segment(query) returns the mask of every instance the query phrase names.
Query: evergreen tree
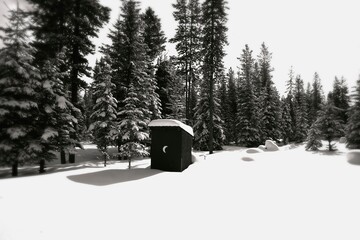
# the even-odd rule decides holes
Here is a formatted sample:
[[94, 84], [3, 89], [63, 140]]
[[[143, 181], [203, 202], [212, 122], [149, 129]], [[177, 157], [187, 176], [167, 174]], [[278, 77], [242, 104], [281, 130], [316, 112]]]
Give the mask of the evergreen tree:
[[67, 56], [67, 63], [70, 74], [69, 79], [71, 87], [71, 101], [74, 105], [78, 103], [78, 95], [79, 87], [87, 85], [81, 79], [82, 75], [90, 76], [88, 64], [86, 56], [94, 53], [95, 45], [92, 43], [91, 38], [96, 38], [99, 30], [109, 19], [110, 9], [101, 5], [98, 0], [87, 1], [77, 0], [65, 0], [61, 1], [41, 0], [27, 0], [34, 5], [32, 15], [35, 23], [34, 30], [35, 40], [34, 44], [38, 51], [37, 57], [37, 62], [44, 62], [49, 59], [56, 57], [59, 52], [65, 47], [68, 49]]
[[295, 98], [294, 100], [295, 82], [295, 74], [292, 66], [289, 72], [289, 78], [286, 83], [286, 100], [289, 110], [291, 121], [292, 130], [291, 131], [292, 133], [289, 138], [289, 141], [294, 141], [296, 140], [294, 135], [295, 131], [296, 124], [295, 105], [294, 106]]
[[158, 87], [156, 91], [159, 96], [159, 97], [161, 104], [162, 114], [162, 118], [166, 118], [172, 114], [172, 110], [171, 105], [169, 91], [169, 84], [172, 80], [172, 78], [169, 67], [170, 67], [170, 61], [161, 59], [159, 59], [158, 66], [157, 70], [155, 74], [155, 77], [157, 84]]
[[268, 139], [278, 140], [280, 136], [280, 117], [281, 113], [280, 108], [280, 98], [275, 86], [273, 82], [271, 73], [273, 69], [271, 66], [271, 61], [272, 55], [267, 48], [264, 42], [261, 46], [261, 50], [258, 59], [260, 75], [260, 80], [262, 88], [261, 92], [262, 96], [261, 100], [262, 110], [261, 108], [262, 114], [261, 121], [264, 140], [263, 138], [261, 141]]
[[239, 59], [241, 63], [240, 70], [240, 84], [238, 92], [237, 113], [236, 117], [237, 129], [238, 134], [237, 137], [240, 143], [248, 147], [253, 147], [258, 146], [261, 142], [261, 136], [262, 134], [260, 126], [259, 117], [259, 109], [254, 91], [253, 74], [254, 60], [252, 56], [252, 52], [246, 44], [244, 50], [243, 48], [243, 53]]
[[194, 111], [193, 111], [194, 103], [198, 100], [193, 98], [197, 97], [196, 90], [198, 84], [200, 62], [201, 60], [202, 38], [201, 10], [199, 0], [181, 0], [177, 0], [176, 4], [172, 4], [175, 10], [173, 14], [174, 18], [178, 23], [175, 35], [169, 42], [176, 43], [176, 49], [178, 54], [177, 63], [179, 66], [179, 74], [183, 77], [185, 84], [185, 114], [188, 123], [192, 124], [194, 116], [193, 117]]
[[229, 115], [229, 107], [227, 103], [228, 100], [227, 91], [228, 93], [227, 84], [226, 78], [225, 80], [221, 82], [219, 87], [218, 94], [219, 103], [221, 115], [223, 120], [223, 124], [222, 127], [224, 131], [224, 139], [223, 144], [227, 145], [228, 144], [230, 143], [228, 139], [225, 137], [230, 134], [226, 131], [228, 130], [226, 126], [226, 124], [230, 116]]
[[205, 0], [202, 6], [203, 12], [203, 17], [202, 19], [203, 27], [203, 81], [201, 91], [200, 100], [198, 105], [196, 114], [195, 135], [198, 135], [195, 139], [195, 143], [204, 142], [205, 138], [208, 140], [206, 149], [212, 154], [214, 149], [220, 148], [223, 140], [223, 131], [221, 123], [222, 121], [219, 115], [218, 104], [216, 97], [216, 87], [219, 82], [224, 79], [223, 76], [224, 75], [223, 58], [225, 55], [224, 48], [227, 43], [227, 38], [226, 33], [227, 29], [226, 24], [227, 19], [226, 8], [226, 1], [222, 0]]
[[88, 130], [90, 126], [91, 122], [90, 115], [91, 117], [93, 106], [94, 108], [94, 99], [93, 92], [90, 86], [84, 89], [84, 95], [81, 102], [81, 107], [83, 114], [82, 113], [83, 119], [83, 126], [81, 136], [82, 141], [91, 141], [92, 139], [91, 135], [90, 135]]
[[[200, 95], [200, 99], [196, 109], [197, 110], [195, 114], [196, 120], [194, 127], [195, 136], [194, 137], [194, 149], [204, 151], [209, 151], [210, 134], [209, 125], [210, 119], [213, 119], [213, 137], [212, 146], [213, 150], [222, 150], [223, 140], [224, 142], [225, 137], [222, 126], [223, 126], [223, 120], [219, 116], [221, 115], [220, 106], [218, 103], [219, 99], [215, 97], [213, 100], [215, 104], [215, 110], [212, 118], [210, 118], [209, 103], [209, 96], [207, 92], [201, 91]], [[207, 89], [209, 88], [206, 81], [203, 81], [203, 88]]]
[[42, 151], [42, 146], [40, 142], [39, 130], [44, 128], [36, 124], [39, 116], [38, 100], [38, 96], [37, 92], [40, 87], [40, 73], [38, 69], [32, 66], [34, 50], [28, 43], [29, 39], [27, 34], [28, 28], [28, 19], [18, 5], [16, 10], [11, 10], [8, 18], [9, 26], [0, 30], [4, 32], [4, 36], [0, 36], [5, 46], [0, 51], [0, 149], [0, 165], [5, 166], [12, 166], [12, 175], [17, 177], [18, 171], [18, 165], [23, 165], [27, 163], [32, 163]]
[[319, 113], [319, 117], [317, 118], [316, 123], [319, 127], [319, 129], [324, 139], [328, 141], [328, 147], [329, 151], [331, 151], [335, 150], [334, 146], [331, 142], [336, 138], [340, 136], [344, 133], [343, 126], [340, 119], [338, 117], [338, 113], [339, 109], [334, 106], [332, 102], [328, 102]]
[[226, 139], [230, 142], [235, 142], [236, 144], [238, 143], [236, 127], [236, 118], [233, 116], [236, 116], [237, 110], [237, 90], [236, 86], [235, 79], [234, 71], [230, 68], [227, 75], [228, 86], [227, 97], [227, 105], [228, 111], [227, 115], [225, 119], [226, 127], [225, 135]]
[[307, 85], [304, 97], [305, 98], [305, 102], [306, 116], [308, 126], [312, 126], [316, 119], [316, 114], [314, 117], [313, 114], [313, 93], [312, 86], [310, 82], [308, 82]]
[[149, 7], [144, 11], [146, 12], [142, 15], [142, 19], [144, 23], [144, 30], [143, 34], [144, 42], [147, 46], [148, 48], [148, 52], [149, 60], [150, 60], [152, 64], [160, 55], [165, 49], [166, 38], [164, 33], [162, 29], [161, 28], [161, 22], [160, 20], [151, 7]]
[[318, 122], [314, 122], [311, 127], [308, 133], [306, 146], [305, 147], [306, 150], [316, 151], [321, 147], [322, 147], [321, 137], [321, 133], [319, 129]]
[[159, 118], [161, 113], [159, 108], [160, 102], [156, 93], [156, 83], [152, 75], [149, 71], [151, 64], [148, 54], [148, 48], [144, 40], [144, 35], [143, 22], [141, 18], [140, 11], [139, 2], [131, 0], [124, 0], [121, 9], [120, 15], [114, 26], [114, 30], [111, 30], [109, 36], [112, 42], [110, 45], [106, 46], [104, 52], [109, 55], [112, 72], [112, 81], [116, 86], [114, 97], [118, 100], [120, 110], [124, 106], [123, 102], [126, 97], [127, 91], [133, 78], [140, 77], [140, 76], [146, 78], [144, 82], [143, 90], [145, 101], [149, 108], [153, 108], [152, 114], [156, 116], [153, 118]]
[[292, 139], [293, 133], [293, 128], [290, 108], [290, 104], [288, 100], [288, 98], [282, 98], [281, 101], [281, 138], [283, 139], [283, 143], [286, 144], [288, 144], [289, 140]]
[[122, 143], [120, 147], [120, 156], [124, 157], [128, 159], [129, 163], [128, 167], [131, 168], [131, 162], [133, 157], [140, 156], [146, 156], [149, 154], [144, 143], [144, 141], [149, 139], [149, 134], [147, 130], [147, 125], [150, 119], [146, 118], [148, 110], [145, 107], [144, 109], [141, 100], [141, 93], [142, 89], [141, 84], [141, 79], [137, 79], [130, 84], [128, 91], [127, 97], [124, 101], [124, 106], [123, 110], [119, 114], [121, 119], [119, 124], [120, 130], [121, 141]]
[[[142, 124], [146, 124], [152, 119], [161, 117], [159, 96], [156, 92], [157, 87], [155, 79], [149, 71], [151, 63], [147, 53], [148, 48], [144, 41], [143, 24], [140, 13], [139, 2], [131, 0], [124, 0], [121, 9], [120, 17], [114, 25], [115, 30], [111, 31], [109, 36], [112, 41], [110, 45], [105, 47], [105, 52], [109, 54], [113, 74], [111, 79], [116, 86], [114, 97], [118, 100], [118, 106], [120, 114], [119, 117], [120, 121], [134, 117], [141, 117], [137, 121]], [[129, 139], [123, 137], [120, 131], [118, 146], [120, 155], [129, 157], [129, 150], [122, 146], [123, 144], [130, 145], [125, 141], [134, 141], [133, 137]], [[129, 130], [133, 131], [129, 136], [135, 136], [143, 134], [139, 132], [148, 131], [148, 129], [134, 128]], [[130, 106], [141, 109], [142, 114], [131, 114]], [[136, 96], [136, 106], [133, 106], [127, 101], [134, 101]], [[131, 145], [131, 151], [137, 152], [132, 148], [136, 145]], [[129, 90], [132, 84], [132, 91], [139, 91], [134, 93]], [[127, 154], [120, 153], [122, 150], [126, 150]], [[130, 127], [130, 125], [125, 124], [121, 125]], [[147, 138], [140, 137], [145, 141]], [[128, 130], [121, 129], [127, 133]], [[136, 146], [141, 147], [141, 145]]]
[[333, 90], [330, 95], [329, 100], [333, 102], [334, 106], [340, 109], [339, 114], [339, 116], [345, 125], [347, 122], [348, 117], [347, 114], [346, 114], [350, 106], [350, 98], [345, 78], [343, 76], [340, 80], [336, 76], [334, 82], [333, 86]]
[[312, 103], [310, 107], [310, 113], [308, 117], [309, 125], [313, 125], [312, 124], [316, 119], [317, 114], [321, 109], [321, 107], [324, 102], [324, 95], [323, 93], [321, 81], [319, 76], [317, 72], [315, 72], [313, 81], [312, 86], [311, 99]]
[[304, 83], [300, 75], [297, 75], [295, 80], [294, 95], [294, 114], [295, 118], [294, 137], [294, 141], [298, 142], [302, 142], [306, 139], [308, 127], [306, 113], [306, 101], [305, 96]]
[[348, 113], [349, 113], [349, 117], [346, 129], [347, 147], [351, 149], [360, 149], [360, 77], [357, 81], [356, 87], [353, 95], [353, 99], [354, 103], [351, 107]]
[[68, 94], [62, 80], [70, 73], [66, 72], [62, 72], [61, 67], [65, 58], [64, 51], [63, 51], [58, 54], [58, 58], [46, 61], [43, 66], [42, 71], [42, 78], [43, 80], [40, 101], [40, 117], [41, 125], [46, 127], [45, 132], [41, 139], [50, 140], [51, 145], [56, 146], [56, 150], [60, 152], [60, 157], [62, 165], [66, 163], [66, 153], [75, 153], [75, 147], [83, 148], [77, 139], [70, 138], [70, 135], [75, 132], [75, 126], [78, 120], [74, 115], [76, 116], [80, 115], [80, 110], [74, 107], [74, 106], [68, 99]]
[[258, 99], [259, 104], [260, 103], [262, 98], [262, 89], [261, 77], [259, 64], [256, 60], [254, 63], [253, 76], [254, 89], [255, 95]]
[[[176, 119], [183, 122], [186, 121], [185, 114], [185, 98], [183, 92], [183, 83], [181, 77], [177, 76], [177, 71], [174, 64], [173, 63], [174, 59], [170, 57], [168, 68], [168, 72], [170, 77], [170, 81], [168, 82], [167, 91], [169, 98], [169, 107], [171, 110], [171, 114], [168, 116], [165, 117], [168, 118]], [[194, 94], [198, 94], [195, 91]]]
[[175, 67], [171, 59], [167, 59], [167, 57], [158, 59], [158, 68], [155, 75], [156, 82], [158, 87], [156, 91], [159, 97], [161, 104], [162, 114], [162, 118], [170, 118], [177, 119], [183, 122], [184, 118], [183, 93], [183, 87], [181, 81], [177, 76]]
[[103, 156], [104, 160], [104, 166], [106, 166], [107, 161], [110, 157], [108, 153], [107, 148], [115, 143], [115, 141], [118, 136], [118, 127], [116, 123], [117, 117], [117, 103], [116, 99], [112, 96], [112, 91], [115, 86], [111, 81], [110, 67], [106, 64], [99, 72], [99, 77], [94, 80], [93, 85], [94, 93], [94, 97], [96, 100], [91, 117], [92, 122], [88, 130], [93, 131], [94, 141], [97, 145], [98, 150], [100, 151]]
[[[35, 44], [38, 51], [37, 62], [41, 63], [57, 55], [65, 46], [67, 50], [67, 62], [63, 67], [71, 70], [68, 79], [64, 79], [69, 85], [71, 93], [70, 100], [75, 106], [79, 107], [79, 90], [87, 85], [85, 81], [81, 80], [82, 76], [90, 77], [90, 70], [86, 56], [94, 53], [95, 46], [90, 39], [97, 37], [97, 33], [102, 26], [109, 20], [110, 9], [101, 5], [98, 0], [87, 1], [77, 0], [52, 1], [50, 0], [28, 0], [33, 6], [34, 10], [32, 13], [34, 21], [37, 24], [34, 26]], [[75, 154], [70, 154], [69, 162], [75, 162]], [[78, 139], [77, 132], [71, 134], [73, 139]], [[78, 130], [77, 124], [74, 129]]]

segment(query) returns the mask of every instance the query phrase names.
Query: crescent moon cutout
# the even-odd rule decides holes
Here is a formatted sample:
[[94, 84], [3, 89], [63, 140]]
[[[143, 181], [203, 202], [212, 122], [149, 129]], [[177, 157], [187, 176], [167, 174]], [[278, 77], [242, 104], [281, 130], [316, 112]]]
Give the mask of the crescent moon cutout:
[[164, 146], [162, 150], [163, 150], [164, 153], [166, 153], [166, 150], [168, 146]]

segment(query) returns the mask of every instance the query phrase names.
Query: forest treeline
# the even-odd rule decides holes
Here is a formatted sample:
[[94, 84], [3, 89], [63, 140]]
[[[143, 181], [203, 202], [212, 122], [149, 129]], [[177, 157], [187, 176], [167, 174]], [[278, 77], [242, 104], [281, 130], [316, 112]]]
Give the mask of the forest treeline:
[[[110, 157], [107, 150], [109, 146], [118, 146], [118, 158], [128, 159], [130, 168], [132, 157], [147, 156], [150, 137], [148, 124], [152, 119], [166, 118], [177, 119], [194, 127], [194, 149], [210, 151], [220, 150], [224, 144], [234, 144], [250, 147], [256, 147], [268, 139], [283, 143], [307, 141], [306, 149], [315, 150], [321, 146], [321, 140], [328, 140], [330, 150], [334, 149], [332, 142], [335, 138], [346, 136], [348, 148], [360, 148], [360, 79], [354, 92], [349, 91], [345, 78], [335, 78], [332, 91], [325, 97], [320, 77], [316, 72], [310, 84], [305, 85], [301, 76], [290, 69], [285, 96], [280, 97], [272, 78], [272, 54], [264, 42], [260, 47], [259, 55], [255, 56], [247, 44], [239, 55], [237, 69], [225, 69], [223, 59], [226, 54], [224, 48], [227, 44], [227, 4], [225, 0], [177, 0], [173, 5], [173, 16], [177, 23], [175, 36], [167, 40], [159, 18], [151, 7], [142, 12], [139, 1], [131, 0], [122, 0], [120, 15], [110, 28], [110, 44], [103, 44], [100, 49], [101, 55], [92, 70], [86, 57], [95, 52], [95, 40], [99, 31], [108, 23], [111, 9], [100, 4], [99, 0], [27, 0], [32, 10], [24, 11], [18, 6], [8, 14], [8, 27], [1, 27], [3, 46], [0, 51], [0, 166], [11, 167], [13, 176], [17, 176], [18, 166], [40, 164], [40, 172], [45, 172], [45, 162], [56, 158], [56, 152], [60, 152], [61, 163], [75, 163], [75, 147], [82, 148], [81, 141], [93, 141], [104, 156], [104, 165]], [[166, 56], [166, 42], [174, 44], [177, 52], [176, 56]], [[84, 76], [92, 79], [91, 85], [84, 82]]]

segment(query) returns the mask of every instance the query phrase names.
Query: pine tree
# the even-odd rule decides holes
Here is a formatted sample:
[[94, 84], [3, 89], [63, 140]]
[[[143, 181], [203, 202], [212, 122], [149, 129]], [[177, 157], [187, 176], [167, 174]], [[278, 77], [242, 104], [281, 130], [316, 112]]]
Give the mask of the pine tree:
[[189, 0], [188, 6], [189, 12], [189, 47], [188, 51], [189, 65], [189, 80], [188, 93], [189, 97], [188, 102], [188, 118], [190, 119], [189, 123], [192, 125], [194, 123], [195, 111], [198, 99], [198, 90], [200, 82], [201, 69], [202, 57], [202, 22], [201, 24], [202, 17], [201, 6], [199, 0]]
[[330, 95], [329, 100], [333, 102], [334, 106], [340, 109], [339, 114], [339, 116], [345, 125], [347, 123], [348, 117], [346, 113], [348, 110], [350, 106], [350, 98], [345, 78], [343, 77], [339, 80], [336, 76], [334, 82], [333, 86], [333, 90]]
[[233, 117], [236, 116], [237, 110], [237, 90], [236, 86], [235, 79], [234, 71], [230, 68], [227, 75], [228, 87], [227, 97], [228, 115], [225, 120], [226, 124], [227, 131], [225, 132], [227, 133], [226, 138], [227, 138], [229, 142], [235, 142], [236, 145], [238, 142], [237, 134], [236, 129], [236, 118]]
[[348, 123], [347, 124], [346, 129], [347, 147], [351, 149], [360, 149], [360, 76], [358, 81], [357, 79], [357, 82], [355, 90], [353, 94], [353, 98], [354, 104], [348, 111], [349, 115]]
[[321, 136], [321, 132], [319, 129], [318, 122], [314, 122], [311, 127], [308, 133], [306, 146], [305, 147], [306, 150], [317, 151], [321, 146], [322, 148]]
[[262, 139], [262, 141], [269, 139], [278, 140], [280, 136], [280, 125], [279, 127], [281, 111], [280, 110], [280, 98], [275, 86], [273, 82], [271, 73], [273, 70], [271, 63], [272, 55], [269, 51], [264, 42], [261, 46], [261, 50], [258, 59], [260, 74], [260, 80], [262, 88], [261, 94], [262, 94], [261, 100], [262, 110], [261, 108], [262, 114], [261, 121], [263, 134], [262, 134], [265, 139]]
[[88, 130], [90, 126], [91, 122], [90, 115], [91, 117], [93, 106], [94, 108], [94, 99], [93, 92], [90, 86], [84, 89], [84, 94], [82, 98], [81, 105], [81, 107], [83, 114], [82, 113], [83, 119], [83, 126], [81, 136], [82, 141], [91, 141], [92, 139], [91, 135]]
[[248, 147], [253, 147], [258, 146], [261, 142], [261, 132], [259, 118], [259, 109], [257, 100], [254, 92], [253, 75], [254, 60], [252, 56], [252, 52], [246, 44], [244, 50], [243, 48], [243, 53], [239, 59], [241, 63], [240, 70], [240, 84], [238, 92], [239, 95], [237, 105], [238, 107], [236, 116], [237, 130], [238, 134], [237, 137], [240, 143]]
[[[168, 84], [167, 91], [169, 98], [169, 107], [171, 110], [171, 115], [165, 117], [179, 120], [180, 121], [184, 122], [186, 121], [185, 114], [185, 98], [183, 92], [183, 83], [181, 77], [177, 76], [177, 71], [175, 65], [173, 64], [174, 60], [173, 58], [170, 58], [168, 68], [168, 70], [170, 78]], [[192, 99], [195, 100], [195, 98]]]
[[315, 72], [313, 82], [312, 84], [311, 99], [312, 102], [310, 108], [308, 119], [309, 125], [313, 125], [312, 124], [316, 119], [317, 114], [321, 109], [321, 107], [324, 102], [324, 95], [323, 93], [321, 81], [319, 76], [317, 72]]
[[308, 126], [312, 126], [312, 125], [315, 121], [317, 116], [315, 115], [314, 117], [313, 112], [313, 91], [312, 86], [310, 82], [308, 82], [307, 85], [304, 97], [305, 98], [304, 102], [305, 100], [306, 117]]
[[[67, 59], [65, 67], [70, 70], [69, 78], [65, 79], [70, 86], [71, 95], [70, 100], [75, 106], [79, 107], [79, 92], [80, 88], [84, 88], [87, 84], [81, 78], [84, 76], [90, 77], [90, 70], [86, 56], [94, 53], [95, 46], [90, 39], [97, 37], [97, 33], [102, 26], [109, 20], [110, 9], [101, 5], [98, 0], [87, 1], [77, 0], [52, 1], [48, 0], [29, 0], [33, 5], [34, 10], [32, 14], [36, 24], [34, 28], [35, 44], [38, 50], [38, 57], [37, 62], [43, 62], [54, 56], [55, 57], [65, 46], [68, 51], [66, 55]], [[75, 154], [70, 154], [69, 162], [75, 163]], [[71, 134], [74, 139], [78, 138], [77, 132]], [[75, 125], [76, 130], [79, 128]]]
[[202, 6], [203, 12], [202, 22], [203, 26], [203, 81], [201, 89], [201, 93], [199, 102], [195, 116], [197, 122], [194, 127], [196, 137], [194, 142], [204, 142], [205, 138], [208, 141], [206, 149], [212, 154], [214, 149], [220, 148], [223, 140], [223, 131], [221, 123], [222, 121], [218, 114], [220, 113], [217, 99], [216, 98], [216, 87], [223, 78], [224, 73], [223, 60], [225, 53], [224, 48], [227, 43], [227, 38], [226, 34], [227, 30], [226, 24], [227, 20], [226, 6], [226, 2], [222, 0], [205, 0]]
[[306, 107], [305, 96], [304, 83], [300, 75], [297, 75], [295, 80], [294, 95], [294, 112], [295, 118], [294, 137], [294, 141], [298, 142], [302, 142], [306, 140], [308, 127], [306, 113]]
[[129, 170], [131, 167], [131, 162], [133, 157], [142, 156], [146, 156], [149, 154], [144, 143], [144, 141], [149, 139], [149, 134], [147, 130], [147, 125], [150, 119], [146, 118], [148, 110], [142, 107], [143, 105], [141, 101], [141, 81], [135, 81], [130, 84], [128, 91], [127, 97], [124, 101], [124, 106], [123, 110], [119, 114], [121, 119], [119, 124], [120, 130], [120, 134], [122, 143], [120, 147], [120, 156], [127, 158], [129, 162]]
[[[209, 101], [209, 96], [207, 92], [201, 91], [200, 95], [200, 99], [196, 109], [197, 110], [195, 114], [196, 120], [194, 127], [195, 136], [194, 137], [194, 149], [204, 151], [209, 151], [210, 134], [209, 125], [210, 120]], [[225, 137], [222, 126], [223, 126], [223, 120], [219, 117], [221, 113], [220, 110], [219, 99], [214, 96], [215, 110], [212, 118], [213, 120], [213, 139], [212, 146], [213, 150], [222, 150], [223, 140], [224, 142]], [[208, 85], [204, 85], [208, 82], [203, 81], [203, 86], [201, 87], [208, 89]]]
[[158, 68], [155, 75], [156, 80], [158, 88], [157, 88], [156, 92], [159, 96], [161, 104], [162, 114], [162, 118], [172, 118], [181, 121], [185, 121], [185, 114], [184, 116], [185, 109], [183, 104], [184, 102], [183, 91], [183, 86], [181, 80], [176, 74], [176, 70], [174, 65], [172, 59], [168, 59], [165, 55], [165, 57], [158, 60]]
[[112, 72], [112, 81], [116, 86], [114, 97], [118, 100], [119, 108], [123, 108], [123, 102], [126, 97], [127, 91], [133, 78], [140, 77], [145, 77], [146, 79], [143, 91], [146, 102], [152, 110], [152, 114], [155, 115], [155, 118], [159, 118], [161, 113], [159, 108], [160, 102], [156, 93], [156, 83], [152, 75], [149, 71], [151, 64], [150, 60], [147, 54], [149, 49], [144, 41], [144, 33], [143, 24], [140, 13], [139, 2], [131, 0], [124, 0], [121, 9], [120, 15], [114, 26], [114, 30], [111, 30], [109, 36], [112, 42], [110, 45], [104, 47], [106, 54], [108, 54], [110, 59]]
[[[119, 116], [120, 122], [124, 119], [131, 119], [134, 117], [140, 117], [137, 122], [145, 125], [152, 119], [161, 117], [160, 100], [156, 92], [157, 86], [154, 77], [148, 72], [151, 64], [150, 60], [147, 54], [148, 46], [144, 43], [143, 24], [140, 13], [139, 2], [131, 0], [123, 1], [120, 16], [114, 26], [115, 30], [111, 31], [109, 36], [113, 43], [106, 47], [105, 51], [109, 56], [113, 73], [112, 80], [116, 87], [114, 96], [118, 100]], [[120, 155], [130, 157], [130, 150], [125, 147], [121, 145], [129, 146], [128, 141], [136, 141], [132, 136], [143, 135], [142, 131], [148, 132], [148, 128], [133, 128], [126, 130], [122, 129], [121, 131], [133, 131], [129, 136], [130, 140], [123, 137], [122, 132], [119, 136], [118, 148]], [[142, 109], [140, 114], [133, 114], [129, 108], [130, 105], [136, 109]], [[128, 101], [134, 101], [138, 105], [132, 106]], [[131, 145], [131, 150], [135, 154], [137, 150], [132, 148], [136, 145]], [[131, 127], [128, 123], [121, 126], [125, 126]], [[141, 137], [143, 142], [147, 138]], [[122, 153], [122, 150], [126, 150], [126, 154]], [[142, 141], [138, 147], [141, 148]], [[129, 90], [132, 85], [132, 91]]]
[[162, 114], [162, 118], [166, 118], [172, 114], [172, 109], [170, 99], [169, 90], [169, 86], [173, 76], [171, 75], [170, 64], [171, 64], [169, 60], [163, 59], [159, 59], [158, 63], [158, 67], [156, 73], [155, 72], [155, 77], [157, 84], [158, 87], [156, 91], [159, 96], [159, 97], [161, 104]]
[[0, 51], [0, 149], [0, 165], [5, 166], [12, 166], [12, 175], [17, 177], [18, 171], [18, 165], [23, 165], [27, 163], [32, 163], [42, 151], [42, 146], [40, 143], [39, 130], [43, 127], [36, 124], [39, 116], [38, 99], [37, 91], [40, 87], [40, 73], [38, 69], [32, 66], [34, 50], [29, 43], [29, 38], [27, 34], [28, 28], [28, 20], [18, 4], [16, 10], [11, 10], [8, 18], [9, 26], [0, 30], [4, 32], [4, 36], [0, 36], [5, 46]]
[[288, 100], [288, 98], [282, 98], [281, 101], [281, 138], [283, 139], [283, 143], [286, 144], [288, 144], [290, 139], [292, 139], [293, 132], [293, 128], [290, 108], [290, 104]]
[[329, 151], [331, 151], [335, 150], [334, 146], [331, 142], [336, 138], [340, 136], [344, 133], [343, 126], [340, 119], [339, 120], [338, 113], [339, 109], [334, 106], [332, 102], [328, 102], [328, 103], [324, 105], [322, 109], [319, 113], [319, 117], [317, 118], [316, 123], [318, 125], [322, 135], [324, 139], [328, 141], [328, 147]]
[[197, 100], [196, 88], [197, 88], [199, 76], [200, 60], [201, 62], [202, 37], [201, 10], [199, 0], [181, 0], [177, 0], [176, 4], [172, 4], [175, 10], [173, 14], [174, 18], [178, 23], [175, 36], [169, 41], [176, 44], [176, 49], [178, 54], [177, 61], [179, 68], [179, 74], [183, 77], [185, 84], [185, 113], [188, 124], [192, 124], [194, 116], [194, 112], [193, 110], [194, 104]]
[[291, 129], [292, 134], [289, 137], [289, 141], [294, 141], [296, 140], [294, 135], [295, 131], [296, 124], [295, 103], [294, 93], [295, 89], [295, 73], [293, 69], [293, 67], [291, 67], [289, 73], [289, 78], [286, 83], [286, 100], [289, 110], [291, 121], [292, 131]]
[[39, 110], [40, 108], [40, 117], [41, 125], [46, 127], [44, 134], [41, 138], [42, 139], [49, 142], [52, 146], [55, 146], [56, 150], [60, 152], [61, 163], [66, 164], [66, 153], [75, 153], [75, 147], [83, 148], [77, 139], [70, 138], [70, 135], [76, 131], [74, 127], [77, 123], [77, 118], [73, 116], [80, 115], [80, 110], [74, 107], [74, 105], [68, 100], [68, 95], [66, 89], [62, 80], [68, 75], [68, 72], [62, 72], [61, 67], [65, 58], [64, 50], [58, 54], [58, 58], [50, 60], [46, 60], [42, 68], [42, 80], [43, 78], [42, 86]]
[[230, 134], [227, 131], [226, 123], [230, 116], [229, 115], [229, 107], [227, 103], [228, 99], [227, 92], [228, 91], [227, 86], [227, 81], [225, 80], [220, 83], [220, 84], [218, 92], [218, 95], [220, 110], [223, 121], [223, 123], [222, 127], [224, 130], [224, 139], [223, 144], [227, 145], [230, 143], [228, 139], [225, 137]]
[[115, 86], [111, 81], [110, 67], [106, 64], [99, 72], [99, 77], [94, 80], [93, 85], [94, 93], [94, 97], [96, 100], [91, 117], [92, 122], [90, 126], [89, 130], [93, 132], [94, 141], [97, 145], [98, 150], [100, 151], [104, 159], [104, 166], [106, 166], [107, 161], [110, 157], [107, 150], [109, 146], [114, 145], [115, 141], [119, 134], [118, 127], [116, 123], [117, 117], [117, 100], [112, 96], [112, 91]]
[[161, 27], [161, 22], [160, 20], [151, 7], [149, 7], [144, 11], [146, 12], [142, 15], [142, 19], [144, 23], [144, 30], [143, 34], [144, 42], [147, 45], [148, 49], [148, 55], [151, 63], [153, 63], [161, 54], [165, 49], [166, 38], [164, 33]]

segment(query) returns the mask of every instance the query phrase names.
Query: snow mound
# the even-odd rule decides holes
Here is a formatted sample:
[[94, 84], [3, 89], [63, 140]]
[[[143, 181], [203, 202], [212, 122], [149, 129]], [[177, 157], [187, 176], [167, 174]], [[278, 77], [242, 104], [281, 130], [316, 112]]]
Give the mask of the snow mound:
[[266, 149], [265, 145], [260, 145], [259, 144], [258, 149], [262, 149], [260, 150], [266, 151]]
[[265, 147], [267, 151], [279, 151], [279, 148], [275, 142], [271, 140], [266, 140], [265, 143]]
[[192, 136], [194, 136], [193, 130], [192, 127], [189, 126], [177, 120], [169, 119], [156, 119], [158, 120], [154, 120], [149, 123], [149, 127], [179, 127], [183, 129], [183, 130], [187, 132]]
[[346, 157], [349, 163], [354, 164], [358, 164], [356, 165], [360, 164], [360, 150], [356, 149], [358, 150], [351, 150], [347, 153]]

